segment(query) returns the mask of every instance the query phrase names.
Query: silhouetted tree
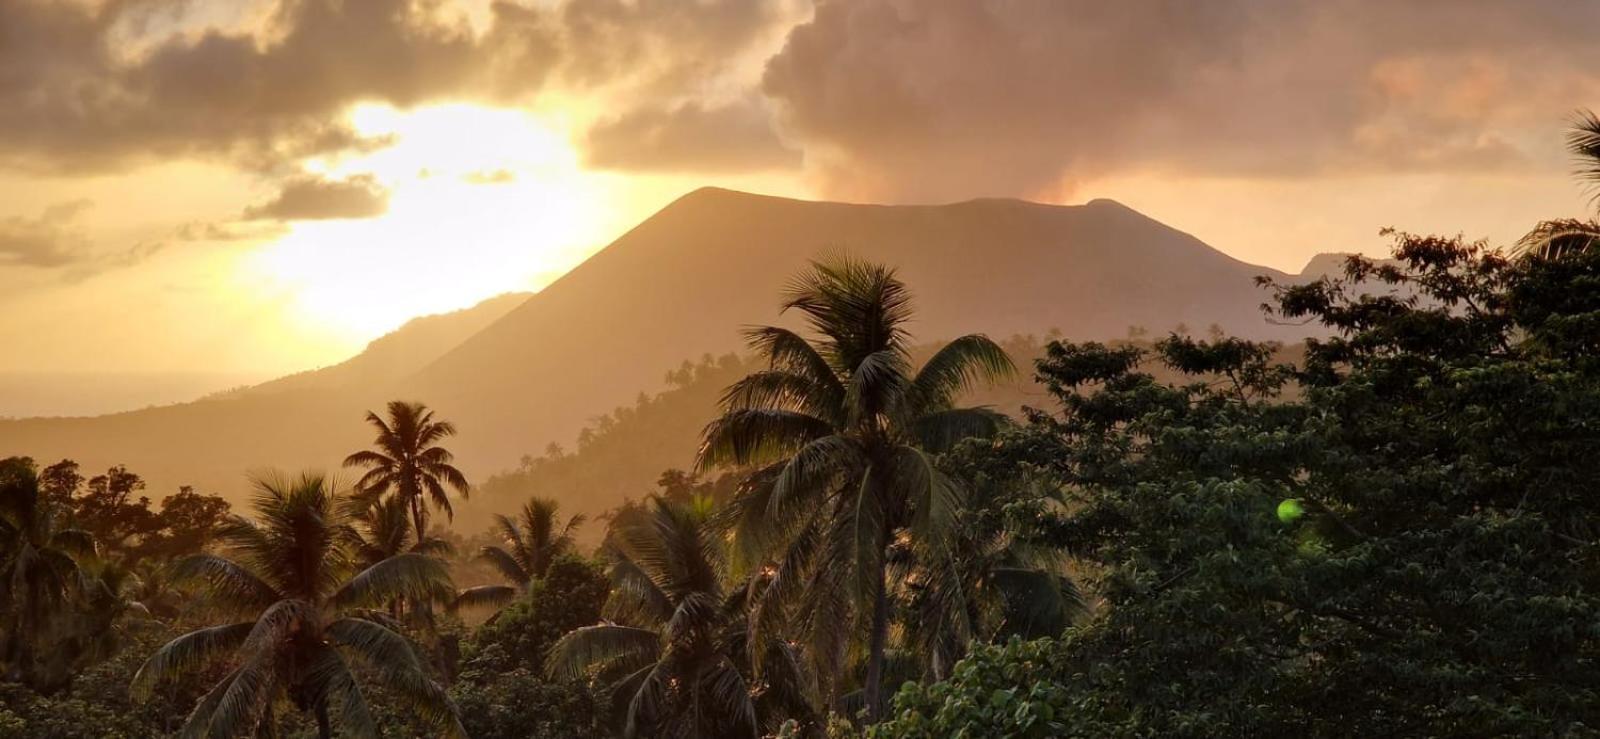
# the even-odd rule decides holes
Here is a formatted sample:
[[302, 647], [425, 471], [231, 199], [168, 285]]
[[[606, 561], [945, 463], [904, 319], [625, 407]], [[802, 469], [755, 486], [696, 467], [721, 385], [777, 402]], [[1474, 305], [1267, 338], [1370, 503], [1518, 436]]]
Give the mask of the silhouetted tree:
[[535, 497], [525, 502], [516, 519], [496, 514], [496, 534], [505, 542], [503, 546], [484, 546], [477, 556], [495, 568], [507, 584], [478, 586], [460, 591], [456, 601], [458, 606], [503, 606], [519, 594], [526, 592], [535, 579], [542, 578], [555, 558], [572, 550], [574, 546], [573, 532], [587, 520], [583, 515], [575, 515], [562, 522], [559, 516], [559, 504], [553, 500]]
[[965, 438], [993, 433], [1004, 424], [1004, 416], [987, 408], [956, 408], [953, 401], [973, 382], [1009, 376], [1014, 369], [1006, 353], [986, 336], [970, 335], [951, 341], [915, 372], [910, 365], [905, 324], [911, 315], [911, 295], [891, 269], [848, 259], [815, 263], [788, 289], [783, 308], [800, 312], [817, 336], [815, 345], [788, 329], [767, 326], [749, 331], [750, 345], [767, 358], [770, 368], [747, 377], [726, 390], [722, 415], [705, 428], [698, 466], [767, 465], [734, 504], [735, 533], [743, 554], [750, 562], [766, 559], [777, 572], [772, 585], [762, 590], [756, 629], [796, 616], [817, 676], [826, 684], [838, 675], [851, 630], [843, 628], [853, 613], [865, 615], [868, 659], [864, 690], [870, 718], [881, 716], [883, 661], [889, 630], [890, 604], [885, 583], [886, 550], [901, 535], [920, 548], [944, 545], [959, 501], [958, 490], [932, 463], [930, 456]]
[[356, 485], [362, 495], [380, 496], [391, 494], [404, 501], [410, 512], [416, 537], [420, 540], [426, 537], [428, 503], [454, 517], [446, 487], [452, 488], [466, 498], [470, 488], [464, 475], [452, 465], [453, 454], [436, 443], [455, 434], [455, 427], [447, 421], [435, 421], [431, 410], [419, 403], [392, 401], [387, 405], [388, 421], [369, 411], [367, 420], [377, 431], [373, 450], [365, 450], [349, 455], [343, 465], [368, 470]]
[[84, 530], [66, 527], [63, 509], [42, 495], [32, 459], [14, 457], [0, 460], [0, 616], [4, 616], [0, 634], [0, 660], [8, 680], [24, 682], [45, 692], [59, 686], [58, 676], [47, 675], [41, 669], [38, 646], [52, 620], [66, 609], [70, 598], [80, 591], [79, 557], [91, 556], [95, 550], [94, 538]]
[[401, 597], [424, 600], [450, 592], [448, 572], [438, 559], [409, 551], [358, 570], [358, 556], [344, 532], [348, 522], [339, 497], [321, 476], [303, 475], [293, 480], [258, 480], [253, 504], [257, 520], [233, 517], [218, 535], [228, 545], [230, 557], [207, 554], [191, 556], [178, 565], [177, 576], [203, 581], [214, 607], [245, 619], [192, 632], [167, 643], [147, 660], [133, 679], [134, 694], [146, 697], [163, 678], [185, 674], [225, 655], [233, 655], [236, 666], [198, 703], [181, 732], [185, 736], [234, 736], [258, 730], [268, 736], [274, 732], [273, 704], [281, 697], [315, 717], [320, 737], [332, 737], [335, 723], [344, 735], [377, 736], [377, 725], [350, 661], [356, 659], [371, 669], [363, 673], [404, 698], [439, 736], [465, 737], [454, 708], [441, 687], [429, 678], [408, 640], [384, 624], [384, 615], [371, 609]]
[[[757, 694], [792, 696], [787, 705], [805, 703], [798, 698], [803, 682], [797, 671], [773, 669], [759, 692], [749, 676], [744, 587], [724, 590], [726, 564], [721, 536], [708, 524], [709, 501], [683, 506], [654, 497], [615, 525], [606, 546], [612, 590], [604, 608], [605, 623], [575, 629], [551, 647], [547, 668], [552, 677], [593, 678], [603, 684], [625, 719], [624, 737], [754, 737], [785, 716], [764, 715]], [[799, 665], [791, 654], [771, 662]], [[782, 651], [788, 646], [774, 640], [766, 646]]]

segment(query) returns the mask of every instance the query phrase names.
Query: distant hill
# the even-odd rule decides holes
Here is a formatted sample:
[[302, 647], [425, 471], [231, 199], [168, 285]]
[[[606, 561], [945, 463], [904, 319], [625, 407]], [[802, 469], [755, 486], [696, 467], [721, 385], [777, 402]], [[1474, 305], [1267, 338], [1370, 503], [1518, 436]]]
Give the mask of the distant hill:
[[[812, 257], [842, 251], [897, 266], [917, 297], [916, 337], [930, 342], [977, 330], [999, 336], [1057, 330], [1071, 338], [1120, 338], [1135, 324], [1159, 333], [1182, 322], [1198, 331], [1214, 323], [1244, 337], [1293, 339], [1306, 329], [1269, 324], [1257, 310], [1264, 296], [1251, 282], [1258, 274], [1292, 280], [1291, 276], [1236, 260], [1185, 234], [1112, 201], [1098, 200], [1079, 206], [1050, 206], [1011, 200], [981, 200], [942, 206], [886, 206], [807, 202], [705, 188], [682, 197], [534, 296], [493, 304], [506, 310], [464, 339], [418, 340], [414, 351], [383, 338], [350, 362], [198, 402], [87, 419], [38, 419], [0, 422], [0, 450], [51, 460], [71, 456], [91, 469], [122, 462], [145, 475], [158, 495], [186, 483], [231, 495], [244, 490], [243, 471], [268, 466], [334, 468], [345, 454], [369, 441], [361, 414], [392, 398], [423, 400], [456, 423], [462, 433], [451, 445], [468, 476], [481, 480], [552, 442], [571, 444], [581, 427], [600, 414], [664, 387], [663, 371], [687, 357], [738, 351], [743, 325], [776, 322], [780, 288]], [[422, 326], [460, 326], [489, 316], [475, 312], [471, 319], [423, 321]]]
[[389, 386], [412, 375], [514, 309], [533, 294], [514, 292], [489, 298], [471, 307], [447, 313], [422, 316], [409, 321], [396, 330], [369, 343], [363, 352], [347, 361], [324, 368], [297, 373], [275, 380], [217, 395], [216, 398], [235, 398], [314, 389], [328, 390], [369, 386]]

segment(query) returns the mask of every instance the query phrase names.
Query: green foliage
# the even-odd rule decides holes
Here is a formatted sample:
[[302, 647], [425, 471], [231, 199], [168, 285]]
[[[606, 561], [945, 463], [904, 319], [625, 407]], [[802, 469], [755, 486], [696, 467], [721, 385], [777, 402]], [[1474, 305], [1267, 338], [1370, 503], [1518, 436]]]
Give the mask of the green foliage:
[[977, 645], [969, 656], [958, 664], [948, 680], [929, 684], [907, 683], [895, 697], [894, 708], [887, 721], [869, 728], [864, 735], [871, 739], [1039, 739], [1068, 735], [1075, 720], [1072, 694], [1059, 680], [1063, 652], [1053, 640], [1022, 641], [1014, 638], [1004, 645]]
[[475, 739], [565, 739], [569, 737], [598, 737], [607, 735], [605, 706], [583, 685], [562, 681], [552, 681], [539, 671], [519, 667], [508, 670], [478, 675], [464, 672], [463, 681], [452, 688], [451, 694], [461, 711], [466, 732]]
[[597, 622], [609, 588], [600, 564], [569, 553], [555, 557], [542, 578], [536, 578], [517, 599], [476, 630], [464, 646], [463, 671], [450, 693], [460, 710], [467, 733], [477, 739], [545, 738], [604, 735], [607, 718], [606, 707], [582, 682], [550, 679], [543, 672], [550, 647], [568, 631]]
[[549, 648], [567, 632], [599, 621], [609, 588], [604, 572], [596, 562], [570, 554], [555, 557], [544, 577], [533, 580], [528, 590], [478, 629], [464, 647], [464, 681], [473, 673], [491, 676], [499, 672], [521, 669], [537, 672], [543, 669]]
[[[1599, 251], [1509, 260], [1459, 240], [1401, 236], [1392, 264], [1352, 259], [1346, 279], [1276, 288], [1277, 310], [1290, 318], [1311, 318], [1334, 330], [1333, 338], [1309, 343], [1301, 370], [1273, 366], [1270, 348], [1173, 337], [1157, 346], [1159, 361], [1194, 374], [1186, 384], [1162, 384], [1141, 369], [1142, 350], [1091, 345], [1053, 345], [1038, 371], [1062, 406], [995, 450], [1053, 473], [1073, 494], [1070, 512], [1040, 521], [1054, 540], [1090, 561], [1104, 605], [1098, 618], [1019, 660], [980, 648], [945, 685], [906, 689], [895, 721], [877, 728], [875, 736], [1027, 735], [1023, 720], [1006, 712], [1023, 694], [1071, 717], [1052, 736], [1581, 735], [1600, 728], [1600, 555], [1592, 499], [1600, 470]], [[1284, 500], [1298, 501], [1301, 515], [1279, 516]], [[1280, 397], [1281, 384], [1292, 379], [1297, 393]]]
[[152, 739], [169, 735], [179, 726], [193, 703], [219, 674], [196, 673], [171, 684], [160, 694], [146, 701], [134, 701], [127, 686], [146, 655], [176, 634], [172, 629], [157, 624], [131, 633], [128, 644], [114, 657], [84, 670], [74, 678], [69, 688], [52, 696], [44, 696], [16, 683], [0, 683], [0, 739]]

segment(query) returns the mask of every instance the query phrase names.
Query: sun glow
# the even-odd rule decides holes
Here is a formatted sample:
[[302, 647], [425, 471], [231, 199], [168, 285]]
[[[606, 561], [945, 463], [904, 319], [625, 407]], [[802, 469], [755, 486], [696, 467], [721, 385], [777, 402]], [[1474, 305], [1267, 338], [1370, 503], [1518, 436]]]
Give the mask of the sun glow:
[[359, 106], [350, 113], [351, 124], [364, 135], [388, 137], [390, 145], [360, 156], [308, 163], [307, 170], [332, 179], [369, 174], [390, 193], [387, 213], [372, 219], [295, 222], [284, 236], [249, 259], [244, 269], [258, 290], [279, 295], [300, 330], [354, 348], [414, 316], [463, 308], [496, 293], [540, 288], [597, 249], [616, 229], [609, 175], [582, 171], [561, 120], [528, 113], [463, 105], [446, 105], [406, 111], [383, 106]]

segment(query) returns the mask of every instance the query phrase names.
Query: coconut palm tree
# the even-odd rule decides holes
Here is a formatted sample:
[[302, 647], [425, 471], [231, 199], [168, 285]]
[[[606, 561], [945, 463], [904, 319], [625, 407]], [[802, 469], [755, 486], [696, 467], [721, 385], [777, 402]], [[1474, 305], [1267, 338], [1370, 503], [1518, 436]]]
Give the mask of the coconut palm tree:
[[390, 494], [405, 502], [411, 516], [416, 538], [420, 541], [426, 537], [428, 502], [453, 519], [453, 511], [446, 488], [452, 488], [465, 499], [470, 489], [464, 475], [452, 465], [453, 454], [436, 443], [455, 434], [455, 427], [447, 421], [434, 421], [432, 411], [420, 403], [393, 401], [387, 405], [388, 421], [369, 411], [366, 420], [377, 430], [373, 450], [365, 450], [349, 455], [343, 465], [368, 470], [355, 486], [362, 495], [378, 497]]
[[705, 428], [697, 467], [765, 465], [734, 503], [736, 541], [747, 564], [763, 559], [776, 573], [755, 604], [757, 630], [792, 620], [806, 636], [808, 656], [828, 698], [838, 695], [832, 676], [840, 675], [853, 616], [865, 621], [868, 661], [864, 689], [870, 719], [881, 713], [883, 664], [891, 609], [885, 584], [886, 550], [901, 536], [918, 546], [940, 546], [958, 503], [958, 489], [932, 465], [930, 456], [964, 438], [992, 433], [1004, 423], [1004, 416], [986, 408], [956, 408], [954, 399], [974, 382], [1007, 376], [1015, 369], [999, 345], [981, 335], [966, 335], [947, 344], [913, 372], [905, 326], [912, 313], [910, 293], [891, 269], [850, 259], [816, 262], [788, 289], [782, 309], [798, 311], [816, 336], [814, 343], [783, 327], [759, 327], [748, 332], [750, 346], [768, 359], [770, 368], [748, 376], [726, 390], [722, 415]]
[[[1600, 244], [1600, 221], [1576, 219], [1559, 219], [1541, 223], [1519, 241], [1514, 250], [1518, 254], [1549, 258], [1555, 258], [1572, 251], [1585, 251]], [[1577, 114], [1568, 131], [1567, 148], [1576, 165], [1575, 176], [1591, 190], [1591, 204], [1600, 205], [1600, 118], [1591, 111], [1584, 110]]]
[[7, 680], [20, 681], [41, 689], [56, 687], [40, 683], [44, 676], [38, 657], [39, 642], [56, 616], [86, 584], [77, 559], [94, 555], [95, 541], [87, 532], [65, 526], [67, 512], [41, 494], [32, 460], [14, 457], [0, 461], [0, 619], [0, 662]]
[[559, 503], [549, 499], [535, 497], [525, 502], [516, 519], [503, 515], [495, 515], [496, 528], [505, 546], [484, 546], [477, 555], [496, 569], [507, 582], [503, 585], [486, 585], [466, 589], [458, 593], [457, 606], [504, 605], [517, 596], [526, 592], [535, 579], [544, 577], [553, 559], [575, 548], [573, 533], [587, 518], [580, 514], [572, 516], [562, 523], [559, 516]]
[[397, 497], [379, 500], [367, 497], [356, 497], [347, 499], [346, 517], [350, 520], [346, 532], [358, 562], [367, 567], [402, 553], [414, 553], [441, 558], [454, 554], [454, 547], [448, 540], [428, 535], [418, 540], [408, 516], [409, 511], [405, 501]]
[[331, 737], [335, 723], [344, 736], [378, 736], [377, 726], [351, 665], [353, 660], [370, 666], [369, 675], [407, 700], [439, 736], [466, 736], [454, 708], [441, 687], [426, 675], [421, 661], [406, 638], [382, 624], [384, 617], [371, 609], [400, 598], [428, 599], [450, 591], [448, 573], [439, 559], [412, 552], [398, 554], [362, 569], [343, 528], [349, 524], [340, 498], [322, 476], [307, 474], [291, 479], [257, 480], [254, 501], [256, 520], [233, 516], [217, 535], [231, 556], [204, 554], [188, 557], [176, 566], [175, 576], [204, 584], [215, 608], [241, 618], [178, 637], [155, 652], [136, 673], [131, 686], [135, 696], [147, 696], [162, 679], [195, 670], [213, 659], [232, 654], [237, 665], [200, 700], [180, 731], [181, 736], [234, 736], [255, 730], [271, 736], [274, 724], [273, 705], [287, 697], [297, 709], [314, 714], [321, 737]]
[[1066, 506], [1060, 488], [1032, 479], [1012, 489], [991, 480], [971, 486], [947, 546], [928, 552], [897, 542], [890, 554], [891, 581], [908, 620], [917, 627], [905, 630], [904, 651], [919, 656], [925, 677], [942, 681], [973, 642], [995, 642], [1014, 636], [1030, 639], [1058, 635], [1089, 612], [1088, 602], [1067, 569], [1067, 556], [1059, 547], [1041, 542], [1034, 524]]
[[[349, 522], [343, 528], [358, 567], [371, 567], [402, 553], [412, 553], [441, 559], [454, 553], [454, 547], [447, 540], [432, 536], [416, 539], [408, 514], [407, 502], [396, 496], [380, 499], [367, 496], [357, 496], [345, 500], [345, 514]], [[391, 615], [401, 616], [401, 598], [388, 604]], [[425, 608], [417, 608], [410, 613], [414, 616], [424, 612]]]
[[763, 644], [768, 663], [792, 665], [793, 670], [772, 669], [758, 690], [745, 671], [750, 655], [744, 618], [746, 588], [724, 589], [725, 561], [721, 536], [708, 525], [709, 502], [684, 505], [653, 497], [618, 520], [605, 546], [612, 588], [603, 612], [607, 622], [570, 631], [552, 646], [546, 662], [551, 677], [594, 678], [603, 684], [625, 720], [624, 737], [755, 737], [793, 715], [792, 708], [806, 706], [798, 663], [781, 641]]

